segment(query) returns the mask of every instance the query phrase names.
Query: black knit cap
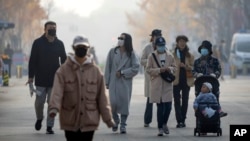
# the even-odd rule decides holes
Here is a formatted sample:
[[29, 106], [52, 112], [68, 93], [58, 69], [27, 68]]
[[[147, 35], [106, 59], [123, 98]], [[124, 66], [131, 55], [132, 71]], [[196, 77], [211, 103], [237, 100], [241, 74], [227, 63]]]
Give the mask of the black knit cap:
[[161, 35], [161, 30], [159, 29], [155, 29], [151, 32], [150, 36], [161, 36], [162, 34]]
[[206, 40], [204, 40], [200, 46], [199, 45], [198, 52], [201, 53], [201, 49], [203, 48], [207, 48], [210, 53], [210, 56], [213, 52], [212, 51], [212, 46], [211, 42], [210, 42]]

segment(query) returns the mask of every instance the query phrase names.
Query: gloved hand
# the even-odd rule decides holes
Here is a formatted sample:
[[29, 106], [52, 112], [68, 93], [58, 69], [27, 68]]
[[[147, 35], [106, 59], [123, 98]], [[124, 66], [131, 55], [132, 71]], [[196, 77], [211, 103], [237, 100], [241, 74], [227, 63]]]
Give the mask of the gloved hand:
[[202, 73], [198, 73], [197, 76], [198, 77], [200, 77], [204, 75]]
[[216, 78], [216, 75], [213, 73], [212, 73], [209, 75]]

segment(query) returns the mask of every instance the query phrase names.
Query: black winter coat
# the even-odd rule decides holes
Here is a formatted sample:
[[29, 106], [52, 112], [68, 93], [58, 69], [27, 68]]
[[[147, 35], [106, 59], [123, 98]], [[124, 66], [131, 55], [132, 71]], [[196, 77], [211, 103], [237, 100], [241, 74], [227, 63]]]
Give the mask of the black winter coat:
[[62, 41], [57, 38], [52, 42], [49, 42], [45, 35], [42, 35], [42, 36], [34, 41], [32, 47], [29, 62], [29, 78], [34, 78], [35, 80], [35, 84], [36, 86], [45, 87], [52, 87], [53, 85], [54, 77], [56, 70], [59, 68], [60, 64], [60, 60], [62, 65], [65, 62], [66, 58], [66, 54], [64, 45]]

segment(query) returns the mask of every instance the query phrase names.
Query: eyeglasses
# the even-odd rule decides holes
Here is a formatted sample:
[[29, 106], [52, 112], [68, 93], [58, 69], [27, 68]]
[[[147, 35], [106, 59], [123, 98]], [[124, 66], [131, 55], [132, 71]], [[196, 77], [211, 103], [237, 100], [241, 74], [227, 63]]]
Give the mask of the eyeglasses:
[[118, 40], [124, 40], [124, 38], [122, 37], [118, 37]]

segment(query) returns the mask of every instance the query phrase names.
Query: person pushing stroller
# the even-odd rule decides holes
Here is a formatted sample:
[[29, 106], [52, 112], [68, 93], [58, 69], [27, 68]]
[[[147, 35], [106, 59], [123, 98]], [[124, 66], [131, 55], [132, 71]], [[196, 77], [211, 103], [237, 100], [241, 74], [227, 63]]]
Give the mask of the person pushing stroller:
[[[213, 77], [217, 79], [220, 77], [221, 73], [221, 66], [217, 58], [216, 58], [212, 56], [213, 52], [212, 49], [212, 45], [210, 41], [204, 40], [201, 44], [198, 49], [198, 51], [201, 55], [199, 58], [194, 61], [193, 74], [196, 79], [195, 82], [199, 77], [208, 76]], [[219, 88], [219, 84], [218, 82], [218, 87], [216, 86], [217, 91], [214, 93], [219, 103], [219, 95], [220, 93]], [[200, 93], [197, 92], [200, 91], [200, 87], [195, 86], [195, 94], [196, 96]], [[220, 112], [221, 116], [226, 115], [227, 115], [227, 113], [222, 111]]]

